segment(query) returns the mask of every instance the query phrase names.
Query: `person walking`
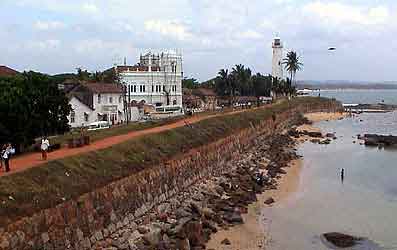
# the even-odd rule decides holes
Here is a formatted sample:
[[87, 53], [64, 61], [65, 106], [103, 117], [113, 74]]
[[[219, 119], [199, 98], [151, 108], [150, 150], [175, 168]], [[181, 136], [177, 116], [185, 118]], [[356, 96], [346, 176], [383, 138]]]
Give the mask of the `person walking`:
[[340, 173], [342, 184], [344, 182], [344, 178], [345, 172], [344, 168], [342, 168]]
[[4, 145], [2, 145], [4, 144], [0, 145], [0, 168], [4, 167], [3, 166], [4, 158], [3, 160], [3, 155], [5, 151], [6, 147], [5, 143]]
[[42, 160], [47, 160], [47, 152], [49, 148], [50, 144], [48, 139], [46, 138], [48, 137], [43, 137], [41, 141], [41, 148], [42, 156]]
[[15, 153], [15, 149], [12, 148], [11, 143], [8, 143], [8, 144], [2, 156], [4, 160], [5, 166], [5, 171], [8, 172], [10, 171], [9, 160], [10, 162], [11, 155]]

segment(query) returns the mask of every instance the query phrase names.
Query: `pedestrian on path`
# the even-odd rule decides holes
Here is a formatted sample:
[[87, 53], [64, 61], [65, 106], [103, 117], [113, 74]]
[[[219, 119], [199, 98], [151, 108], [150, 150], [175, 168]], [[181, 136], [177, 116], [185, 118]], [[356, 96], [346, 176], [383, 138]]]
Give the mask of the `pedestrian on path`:
[[47, 152], [49, 148], [50, 144], [48, 139], [46, 138], [48, 137], [43, 137], [41, 141], [41, 148], [42, 156], [42, 160], [47, 160]]
[[2, 156], [4, 160], [5, 166], [5, 171], [8, 172], [10, 171], [9, 160], [10, 162], [11, 155], [15, 153], [15, 149], [13, 147], [12, 149], [11, 143], [8, 143], [6, 149], [5, 148], [4, 152]]
[[3, 160], [3, 155], [6, 149], [6, 145], [4, 144], [5, 145], [0, 145], [0, 168], [4, 167], [3, 166], [4, 158]]

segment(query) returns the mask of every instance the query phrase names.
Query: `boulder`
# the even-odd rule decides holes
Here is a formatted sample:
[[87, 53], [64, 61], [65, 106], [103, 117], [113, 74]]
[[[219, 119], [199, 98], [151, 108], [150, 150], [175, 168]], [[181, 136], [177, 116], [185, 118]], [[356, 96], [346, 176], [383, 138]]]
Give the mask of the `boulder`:
[[361, 240], [360, 238], [336, 232], [329, 232], [331, 233], [327, 233], [323, 234], [324, 238], [335, 246], [341, 248], [353, 247], [354, 246]]
[[243, 223], [243, 219], [240, 213], [238, 212], [234, 212], [232, 213], [227, 213], [224, 215], [224, 219], [228, 222], [232, 224], [241, 224]]
[[156, 227], [152, 227], [149, 232], [148, 232], [143, 236], [143, 240], [149, 245], [153, 246], [157, 246], [159, 243], [161, 239], [162, 241], [161, 229]]
[[221, 241], [221, 244], [226, 245], [231, 245], [231, 243], [229, 239], [225, 238], [225, 239]]
[[335, 134], [333, 133], [328, 133], [327, 132], [326, 137], [331, 138], [335, 138]]
[[271, 197], [267, 199], [264, 201], [264, 204], [270, 205], [274, 203], [276, 201]]

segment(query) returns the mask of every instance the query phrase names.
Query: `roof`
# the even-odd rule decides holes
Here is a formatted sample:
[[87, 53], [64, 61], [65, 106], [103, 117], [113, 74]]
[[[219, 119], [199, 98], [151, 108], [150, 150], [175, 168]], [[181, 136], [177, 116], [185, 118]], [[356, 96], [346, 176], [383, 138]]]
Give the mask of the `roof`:
[[118, 84], [113, 84], [107, 83], [97, 82], [95, 83], [83, 83], [82, 85], [90, 90], [91, 92], [96, 93], [123, 93], [123, 88]]
[[92, 98], [86, 96], [81, 93], [71, 93], [69, 96], [70, 99], [75, 98], [81, 103], [85, 105], [92, 110], [94, 110], [92, 100]]
[[19, 72], [6, 66], [4, 66], [0, 65], [0, 76], [4, 76], [8, 77], [10, 76], [14, 76], [18, 74], [19, 74]]
[[216, 96], [216, 94], [214, 90], [213, 89], [205, 88], [197, 88], [192, 90], [192, 94], [200, 96]]

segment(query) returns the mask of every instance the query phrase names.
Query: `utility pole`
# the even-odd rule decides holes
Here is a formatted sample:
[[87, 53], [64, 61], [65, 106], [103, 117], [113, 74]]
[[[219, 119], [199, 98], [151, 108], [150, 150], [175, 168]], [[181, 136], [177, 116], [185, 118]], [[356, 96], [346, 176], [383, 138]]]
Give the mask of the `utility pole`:
[[128, 120], [132, 119], [131, 118], [131, 105], [130, 107], [131, 103], [131, 90], [132, 89], [128, 88], [128, 107], [127, 105], [128, 111]]
[[124, 109], [125, 117], [127, 125], [128, 125], [129, 121], [129, 117], [127, 105], [127, 85], [125, 84], [123, 84], [123, 88], [124, 104]]

